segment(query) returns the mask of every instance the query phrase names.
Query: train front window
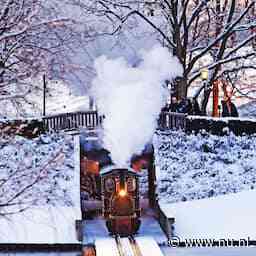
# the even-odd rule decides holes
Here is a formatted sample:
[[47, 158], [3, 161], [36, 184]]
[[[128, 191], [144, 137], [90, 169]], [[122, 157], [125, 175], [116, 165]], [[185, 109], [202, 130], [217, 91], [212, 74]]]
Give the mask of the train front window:
[[136, 180], [134, 178], [130, 177], [127, 179], [127, 188], [128, 192], [132, 192], [135, 191], [136, 187]]
[[105, 181], [105, 188], [108, 193], [111, 193], [115, 191], [115, 181], [111, 178], [107, 178]]

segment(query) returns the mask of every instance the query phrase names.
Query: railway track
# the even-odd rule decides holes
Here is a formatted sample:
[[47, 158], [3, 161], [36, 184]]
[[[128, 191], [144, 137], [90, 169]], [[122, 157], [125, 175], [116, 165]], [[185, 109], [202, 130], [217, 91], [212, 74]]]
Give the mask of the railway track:
[[96, 242], [96, 256], [147, 256], [151, 255], [158, 256], [163, 256], [163, 255], [160, 249], [154, 239], [150, 237], [136, 237], [132, 236], [126, 237], [115, 236], [114, 238], [110, 238], [102, 240]]
[[143, 256], [137, 243], [134, 237], [132, 236], [125, 238], [121, 238], [118, 236], [115, 237], [115, 238], [119, 254], [119, 256]]

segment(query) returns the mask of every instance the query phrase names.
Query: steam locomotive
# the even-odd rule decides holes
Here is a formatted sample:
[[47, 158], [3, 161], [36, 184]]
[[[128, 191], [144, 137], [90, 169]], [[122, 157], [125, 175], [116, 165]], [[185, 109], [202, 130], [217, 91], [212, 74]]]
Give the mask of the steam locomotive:
[[141, 213], [140, 207], [139, 192], [139, 175], [130, 168], [119, 168], [111, 167], [106, 169], [101, 172], [101, 182], [102, 200], [103, 204], [102, 207], [103, 215], [106, 220], [106, 225], [108, 229], [111, 234], [118, 234], [122, 236], [130, 235], [135, 233], [138, 231], [140, 224], [139, 218]]
[[81, 185], [82, 193], [86, 194], [85, 200], [81, 200], [84, 202], [84, 208], [85, 218], [90, 217], [90, 212], [100, 211], [105, 219], [107, 228], [110, 234], [118, 234], [122, 236], [126, 236], [134, 234], [139, 230], [141, 212], [139, 184], [140, 170], [148, 168], [152, 160], [152, 148], [146, 150], [140, 155], [133, 156], [131, 160], [130, 167], [121, 168], [114, 166], [109, 155], [109, 152], [101, 146], [102, 144], [97, 133], [89, 135], [87, 133], [81, 144], [82, 151], [81, 154]]

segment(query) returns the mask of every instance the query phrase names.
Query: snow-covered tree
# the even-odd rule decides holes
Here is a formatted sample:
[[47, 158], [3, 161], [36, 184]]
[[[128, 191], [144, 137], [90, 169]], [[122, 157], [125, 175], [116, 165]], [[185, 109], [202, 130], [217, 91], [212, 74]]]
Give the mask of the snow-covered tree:
[[58, 11], [54, 6], [47, 4], [47, 1], [35, 0], [0, 0], [1, 9], [0, 12], [0, 101], [9, 100], [15, 105], [18, 111], [21, 100], [26, 101], [26, 96], [33, 90], [38, 89], [38, 82], [42, 74], [47, 74], [48, 78], [65, 79], [65, 75], [72, 70], [66, 66], [72, 66], [69, 58], [72, 47], [76, 48], [79, 43], [79, 32], [75, 29], [76, 25], [75, 20], [70, 17], [61, 16]]
[[[216, 79], [243, 69], [254, 69], [254, 66], [242, 60], [255, 59], [255, 50], [252, 46], [256, 36], [255, 27], [255, 0], [244, 1], [228, 0], [205, 0], [201, 1], [195, 0], [154, 0], [150, 1], [140, 0], [136, 1], [130, 0], [117, 0], [113, 1], [105, 0], [92, 1], [88, 0], [86, 1], [75, 1], [73, 2], [83, 8], [87, 13], [105, 21], [98, 34], [113, 35], [121, 32], [122, 30], [131, 29], [143, 23], [152, 28], [151, 33], [155, 33], [162, 44], [167, 47], [179, 58], [184, 70], [183, 76], [177, 87], [177, 93], [179, 98], [186, 96], [188, 89], [191, 85], [200, 75], [202, 69], [209, 69], [209, 89]], [[202, 108], [206, 108], [205, 102]]]

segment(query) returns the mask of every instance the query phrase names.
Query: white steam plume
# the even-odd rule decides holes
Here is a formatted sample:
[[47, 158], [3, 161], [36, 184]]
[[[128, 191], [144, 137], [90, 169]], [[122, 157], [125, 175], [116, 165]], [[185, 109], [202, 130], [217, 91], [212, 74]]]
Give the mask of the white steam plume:
[[124, 58], [120, 58], [113, 60], [109, 59], [105, 56], [99, 57], [95, 62], [95, 66], [98, 76], [94, 79], [92, 92], [96, 100], [100, 113], [105, 115], [105, 119], [103, 124], [104, 130], [103, 141], [105, 146], [111, 153], [111, 157], [114, 163], [118, 165], [127, 165], [132, 155], [141, 153], [146, 143], [150, 141], [156, 128], [158, 116], [166, 101], [168, 90], [163, 86], [166, 79], [171, 80], [178, 76], [182, 75], [182, 67], [176, 58], [171, 56], [168, 50], [159, 46], [155, 46], [148, 52], [140, 52], [142, 60], [139, 66], [135, 68], [130, 66]]

